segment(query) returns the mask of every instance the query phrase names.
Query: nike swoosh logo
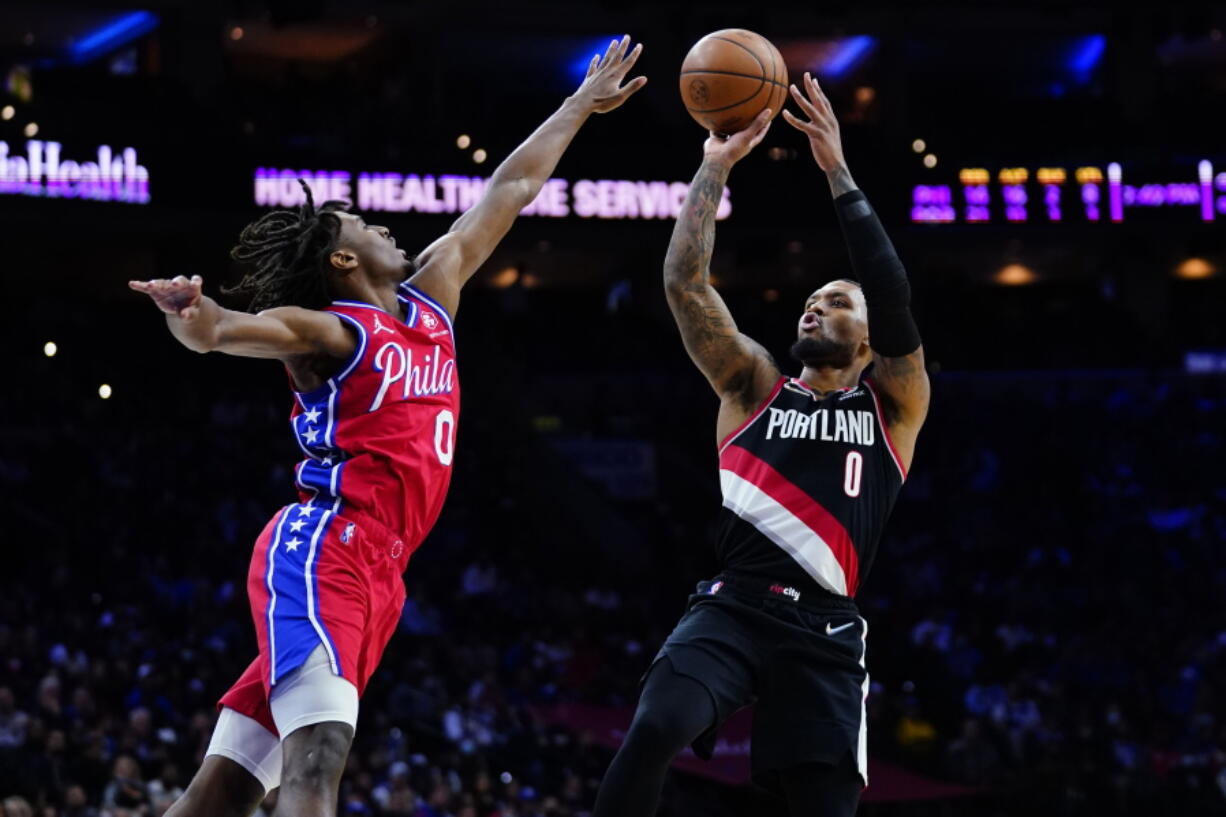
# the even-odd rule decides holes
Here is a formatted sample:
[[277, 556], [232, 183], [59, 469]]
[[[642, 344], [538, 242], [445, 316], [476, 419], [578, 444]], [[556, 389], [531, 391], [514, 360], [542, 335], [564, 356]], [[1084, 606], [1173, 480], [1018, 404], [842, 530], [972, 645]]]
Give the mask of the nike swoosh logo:
[[832, 623], [828, 622], [826, 626], [826, 633], [829, 635], [833, 635], [854, 626], [855, 622], [849, 622], [838, 627], [832, 627]]

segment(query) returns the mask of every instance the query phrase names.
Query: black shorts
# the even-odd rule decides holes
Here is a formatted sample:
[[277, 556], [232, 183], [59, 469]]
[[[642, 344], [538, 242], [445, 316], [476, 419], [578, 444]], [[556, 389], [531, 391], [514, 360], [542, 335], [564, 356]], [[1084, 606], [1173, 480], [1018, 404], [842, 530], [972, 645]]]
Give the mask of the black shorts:
[[754, 782], [775, 790], [775, 772], [801, 764], [813, 762], [837, 764], [849, 750], [854, 756], [861, 778], [867, 783], [865, 702], [869, 682], [864, 663], [867, 626], [851, 599], [826, 595], [814, 601], [781, 584], [723, 576], [699, 583], [695, 594], [690, 596], [687, 610], [651, 664], [667, 656], [677, 672], [701, 683], [712, 694], [718, 721], [692, 744], [696, 755], [709, 760], [719, 727], [736, 710], [755, 703], [751, 742], [751, 762]]

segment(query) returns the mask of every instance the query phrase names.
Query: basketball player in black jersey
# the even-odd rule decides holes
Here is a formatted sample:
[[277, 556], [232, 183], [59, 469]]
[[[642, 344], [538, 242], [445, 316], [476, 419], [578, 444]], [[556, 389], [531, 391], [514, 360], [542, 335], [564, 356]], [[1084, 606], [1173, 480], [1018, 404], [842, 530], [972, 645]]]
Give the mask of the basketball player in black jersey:
[[866, 777], [866, 625], [852, 599], [870, 568], [880, 536], [910, 464], [930, 396], [922, 348], [909, 308], [910, 290], [904, 268], [872, 208], [850, 177], [842, 152], [838, 123], [817, 82], [805, 74], [805, 94], [792, 85], [791, 93], [806, 118], [783, 112], [787, 122], [807, 135], [814, 158], [826, 173], [857, 281], [834, 280], [809, 295], [800, 314], [792, 355], [803, 367], [799, 377], [786, 377], [763, 347], [740, 332], [708, 277], [716, 213], [730, 168], [762, 140], [769, 126], [769, 113], [728, 139], [712, 134], [667, 252], [664, 275], [667, 298], [689, 354], [720, 397], [717, 431], [723, 504], [717, 553], [722, 573], [701, 583], [686, 612], [647, 672], [634, 721], [600, 788], [594, 817], [644, 817], [654, 814], [667, 766], [687, 743], [709, 758], [718, 726], [737, 709], [756, 701], [752, 741], [754, 780], [782, 794], [793, 817], [843, 817], [854, 814]]

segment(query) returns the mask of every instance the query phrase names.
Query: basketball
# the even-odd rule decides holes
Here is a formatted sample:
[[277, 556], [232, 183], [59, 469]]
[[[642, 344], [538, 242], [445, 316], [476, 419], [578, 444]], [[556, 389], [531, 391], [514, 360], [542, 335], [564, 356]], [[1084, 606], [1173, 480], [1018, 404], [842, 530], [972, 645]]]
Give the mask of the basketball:
[[707, 130], [722, 134], [734, 133], [748, 126], [764, 108], [772, 108], [772, 118], [780, 113], [787, 93], [788, 79], [787, 70], [779, 51], [770, 41], [758, 34], [744, 29], [724, 29], [704, 36], [690, 49], [683, 62], [680, 75], [680, 92], [687, 110], [694, 119]]

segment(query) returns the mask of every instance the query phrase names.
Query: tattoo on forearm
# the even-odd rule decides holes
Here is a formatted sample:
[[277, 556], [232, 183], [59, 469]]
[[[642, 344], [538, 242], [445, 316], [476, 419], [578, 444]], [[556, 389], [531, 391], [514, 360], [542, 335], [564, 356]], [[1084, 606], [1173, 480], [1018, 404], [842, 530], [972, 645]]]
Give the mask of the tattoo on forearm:
[[714, 222], [730, 168], [704, 162], [693, 180], [683, 209], [676, 222], [665, 260], [665, 286], [685, 288], [694, 285], [707, 286], [709, 265], [714, 243]]
[[828, 182], [833, 195], [836, 198], [842, 194], [856, 190], [857, 187], [849, 171], [845, 165], [840, 165], [828, 174]]

